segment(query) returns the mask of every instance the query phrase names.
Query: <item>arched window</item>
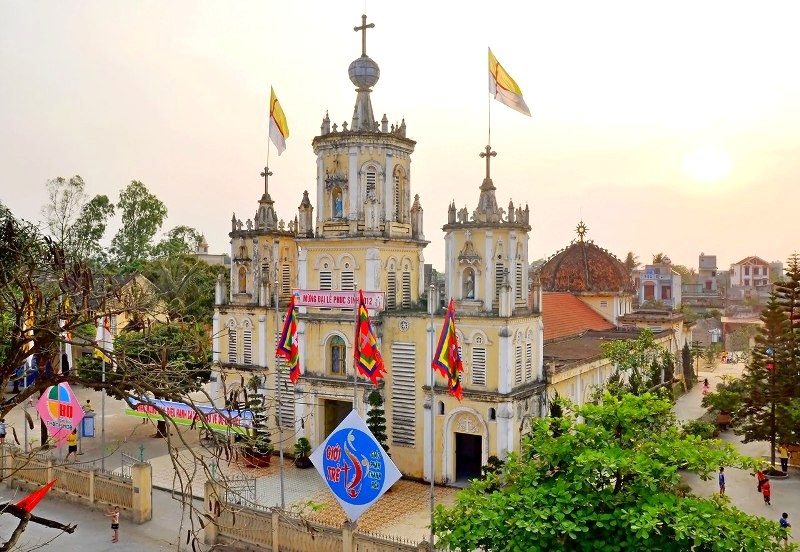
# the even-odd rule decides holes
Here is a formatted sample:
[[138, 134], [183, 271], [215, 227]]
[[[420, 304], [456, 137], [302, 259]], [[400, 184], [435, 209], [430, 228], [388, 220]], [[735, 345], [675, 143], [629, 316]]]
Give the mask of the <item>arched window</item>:
[[330, 359], [330, 372], [332, 375], [343, 376], [345, 375], [345, 365], [346, 353], [344, 340], [339, 336], [333, 336], [330, 341], [329, 349]]
[[238, 269], [238, 293], [247, 293], [247, 273], [246, 268], [243, 266]]
[[489, 421], [496, 421], [496, 409], [494, 408], [489, 408], [488, 411], [488, 416]]
[[437, 405], [437, 411], [439, 415], [444, 415], [445, 413], [445, 406], [443, 401], [439, 401]]

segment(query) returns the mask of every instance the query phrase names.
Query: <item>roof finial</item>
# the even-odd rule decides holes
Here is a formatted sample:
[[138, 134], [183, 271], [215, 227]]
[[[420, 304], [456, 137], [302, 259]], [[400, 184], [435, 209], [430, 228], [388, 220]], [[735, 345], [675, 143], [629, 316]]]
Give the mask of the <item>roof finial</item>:
[[265, 186], [264, 195], [268, 196], [268, 178], [274, 174], [265, 166], [263, 172], [260, 173], [260, 176], [264, 177], [264, 182]]
[[578, 235], [581, 242], [583, 242], [585, 236], [588, 231], [588, 228], [582, 220], [581, 220], [576, 228], [576, 231]]
[[490, 150], [492, 146], [488, 145], [485, 148], [485, 152], [482, 152], [479, 154], [481, 158], [486, 158], [486, 180], [490, 179], [490, 158], [496, 156], [498, 152]]
[[375, 27], [375, 23], [366, 24], [367, 15], [362, 15], [362, 25], [354, 27], [354, 31], [359, 32], [357, 31], [362, 31], [362, 56], [366, 56], [366, 29]]

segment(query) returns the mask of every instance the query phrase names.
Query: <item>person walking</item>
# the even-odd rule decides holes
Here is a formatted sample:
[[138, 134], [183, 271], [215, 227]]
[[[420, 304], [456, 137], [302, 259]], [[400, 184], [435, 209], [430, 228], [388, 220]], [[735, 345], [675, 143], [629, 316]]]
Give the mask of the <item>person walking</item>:
[[783, 512], [781, 517], [779, 521], [780, 526], [783, 532], [784, 543], [787, 548], [788, 546], [789, 531], [792, 525], [788, 521], [788, 513]]
[[4, 444], [5, 442], [7, 431], [7, 425], [4, 418], [0, 419], [0, 444]]
[[769, 478], [765, 476], [765, 479], [761, 486], [761, 490], [765, 504], [771, 505], [771, 487]]
[[763, 468], [758, 468], [755, 474], [755, 475], [757, 479], [757, 492], [761, 493], [761, 489], [766, 476], [765, 476], [763, 472]]
[[781, 444], [779, 447], [779, 453], [782, 471], [785, 473], [788, 473], [788, 468], [790, 453], [788, 449], [786, 444]]
[[113, 532], [111, 543], [118, 543], [119, 518], [120, 514], [120, 510], [119, 506], [114, 506], [113, 510], [106, 512], [106, 517], [111, 517], [111, 528]]
[[68, 452], [65, 458], [65, 461], [68, 462], [71, 454], [73, 455], [73, 461], [77, 463], [77, 453], [78, 449], [77, 442], [77, 429], [73, 429], [73, 430], [69, 435], [67, 439], [68, 448]]
[[720, 466], [719, 471], [718, 481], [719, 483], [720, 495], [724, 495], [726, 489], [725, 485], [726, 483], [724, 471], [724, 467]]
[[702, 393], [704, 396], [708, 394], [710, 390], [709, 380], [705, 377], [703, 385]]

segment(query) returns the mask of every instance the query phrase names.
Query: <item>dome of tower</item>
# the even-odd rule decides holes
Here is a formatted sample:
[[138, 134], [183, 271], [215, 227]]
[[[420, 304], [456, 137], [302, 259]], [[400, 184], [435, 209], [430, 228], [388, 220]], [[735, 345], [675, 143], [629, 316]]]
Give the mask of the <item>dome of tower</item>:
[[368, 56], [361, 56], [350, 64], [348, 71], [349, 77], [352, 83], [360, 89], [368, 89], [373, 87], [378, 81], [380, 77], [380, 70], [378, 64]]
[[634, 286], [629, 271], [618, 258], [606, 250], [583, 238], [586, 232], [586, 227], [582, 222], [578, 227], [579, 238], [547, 260], [538, 271], [542, 286], [542, 291], [563, 292], [633, 292]]

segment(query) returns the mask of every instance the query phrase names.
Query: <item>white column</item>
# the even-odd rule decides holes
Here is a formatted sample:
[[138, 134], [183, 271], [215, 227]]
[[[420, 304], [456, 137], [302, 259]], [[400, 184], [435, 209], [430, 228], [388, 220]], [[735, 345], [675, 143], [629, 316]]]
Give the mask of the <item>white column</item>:
[[491, 311], [494, 297], [494, 258], [492, 242], [493, 234], [491, 231], [487, 231], [485, 235], [484, 258], [486, 262], [483, 272], [484, 288], [484, 311]]
[[498, 345], [498, 393], [507, 393], [511, 391], [512, 387], [514, 360], [512, 353], [512, 338], [510, 329], [507, 327], [501, 327], [499, 332]]
[[272, 349], [269, 345], [268, 338], [266, 316], [264, 315], [258, 315], [259, 341], [258, 362], [260, 368], [267, 368], [267, 351]]
[[500, 403], [497, 407], [497, 450], [497, 455], [499, 459], [504, 460], [509, 452], [513, 452], [515, 444], [514, 442], [513, 419], [513, 403]]
[[324, 178], [324, 163], [321, 151], [317, 158], [317, 222], [318, 224], [323, 221], [327, 210], [324, 198], [325, 185]]
[[351, 147], [349, 153], [348, 199], [349, 209], [348, 220], [358, 220], [360, 188], [360, 181], [358, 173], [358, 158], [357, 160], [358, 151], [358, 147]]

